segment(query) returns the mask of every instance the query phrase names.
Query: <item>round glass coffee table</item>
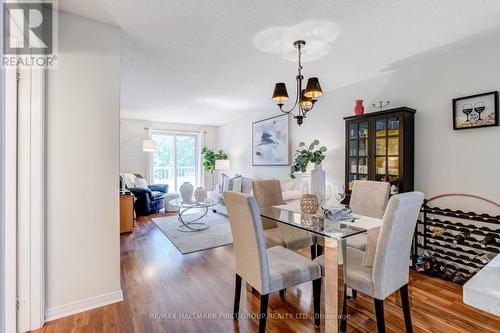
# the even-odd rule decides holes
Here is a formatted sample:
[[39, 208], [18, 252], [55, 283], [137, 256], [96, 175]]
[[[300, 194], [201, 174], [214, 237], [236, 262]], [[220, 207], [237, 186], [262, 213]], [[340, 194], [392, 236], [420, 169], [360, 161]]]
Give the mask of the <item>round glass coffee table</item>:
[[168, 203], [178, 208], [178, 219], [180, 223], [177, 227], [178, 230], [184, 232], [194, 232], [206, 230], [210, 226], [205, 222], [209, 219], [207, 217], [204, 222], [203, 220], [207, 215], [210, 207], [215, 206], [218, 202], [217, 200], [209, 199], [202, 202], [192, 201], [194, 202], [184, 202], [182, 198], [172, 200]]

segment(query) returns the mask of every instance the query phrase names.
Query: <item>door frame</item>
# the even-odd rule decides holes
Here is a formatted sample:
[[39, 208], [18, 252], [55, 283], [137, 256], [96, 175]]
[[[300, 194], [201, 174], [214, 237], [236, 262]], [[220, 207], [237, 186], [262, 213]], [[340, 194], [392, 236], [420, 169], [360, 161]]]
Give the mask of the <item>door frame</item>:
[[45, 85], [46, 69], [28, 67], [19, 70], [18, 92], [19, 98], [17, 121], [17, 147], [17, 171], [18, 175], [17, 188], [17, 274], [18, 330], [22, 332], [36, 329], [42, 327], [45, 321], [45, 289], [45, 251], [44, 246], [45, 232], [45, 159]]

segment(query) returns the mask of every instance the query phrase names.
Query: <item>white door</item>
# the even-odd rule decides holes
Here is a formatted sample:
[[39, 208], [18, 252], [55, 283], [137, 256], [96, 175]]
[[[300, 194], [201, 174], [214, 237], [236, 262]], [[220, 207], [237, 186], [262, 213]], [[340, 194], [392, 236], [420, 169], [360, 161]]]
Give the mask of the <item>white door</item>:
[[152, 172], [152, 182], [158, 184], [169, 184], [169, 192], [178, 192], [180, 185], [185, 182], [190, 182], [196, 187], [199, 182], [199, 136], [195, 134], [171, 133], [167, 132], [155, 131], [152, 136], [153, 140], [157, 143], [157, 148], [153, 155]]

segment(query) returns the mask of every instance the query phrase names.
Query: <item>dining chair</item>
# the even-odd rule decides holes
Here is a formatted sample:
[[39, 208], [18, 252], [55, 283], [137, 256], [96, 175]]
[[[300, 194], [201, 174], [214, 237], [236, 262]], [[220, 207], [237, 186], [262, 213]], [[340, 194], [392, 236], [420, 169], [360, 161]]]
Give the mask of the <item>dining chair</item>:
[[238, 320], [242, 278], [260, 293], [260, 309], [259, 332], [265, 332], [269, 293], [307, 282], [312, 281], [313, 289], [314, 324], [319, 327], [320, 321], [321, 267], [313, 261], [281, 246], [277, 246], [266, 249], [266, 243], [259, 211], [255, 198], [247, 194], [232, 192], [224, 192], [224, 197], [232, 232], [236, 269], [234, 306], [233, 317]]
[[[390, 183], [378, 181], [360, 180], [354, 181], [350, 199], [350, 208], [354, 214], [362, 215], [377, 218], [382, 218], [383, 216], [388, 202], [390, 190]], [[348, 238], [347, 243], [347, 247], [352, 247], [364, 251], [366, 250], [367, 242], [367, 234], [361, 234]]]
[[[385, 326], [383, 302], [385, 298], [399, 289], [402, 301], [406, 332], [412, 332], [410, 308], [408, 296], [409, 260], [413, 235], [424, 196], [422, 192], [408, 192], [391, 197], [385, 211], [374, 258], [373, 265], [369, 267], [363, 263], [364, 252], [352, 247], [347, 247], [345, 270], [345, 282], [343, 306], [343, 312], [341, 330], [345, 332], [347, 324], [347, 287], [351, 288], [369, 296], [374, 299], [378, 333], [385, 332]], [[323, 257], [319, 257], [315, 260], [321, 264], [325, 261]]]
[[[388, 200], [390, 191], [390, 183], [378, 181], [358, 180], [354, 181], [350, 199], [350, 208], [354, 214], [362, 215], [377, 218], [381, 218], [383, 217]], [[367, 234], [360, 234], [348, 238], [345, 246], [355, 248], [362, 251], [366, 251], [367, 245]], [[320, 236], [316, 236], [317, 250], [317, 256], [321, 255], [324, 244], [324, 239]], [[356, 291], [353, 289], [352, 294], [353, 298], [356, 298]]]
[[[312, 235], [306, 231], [300, 230], [296, 228], [277, 223], [269, 218], [262, 218], [264, 233], [269, 245], [273, 246], [280, 245], [292, 250], [297, 250], [308, 247], [311, 247], [311, 259], [315, 259], [315, 252], [314, 241]], [[285, 203], [283, 199], [280, 182], [279, 180], [256, 180], [252, 182], [253, 194], [259, 208], [260, 209], [277, 205], [281, 205]]]

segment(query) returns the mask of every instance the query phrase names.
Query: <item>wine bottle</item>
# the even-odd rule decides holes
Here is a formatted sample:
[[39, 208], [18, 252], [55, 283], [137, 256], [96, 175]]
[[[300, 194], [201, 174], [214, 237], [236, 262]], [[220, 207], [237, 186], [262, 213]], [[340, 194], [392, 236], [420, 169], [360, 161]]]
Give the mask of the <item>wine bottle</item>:
[[481, 247], [484, 248], [488, 247], [490, 245], [495, 245], [497, 244], [497, 240], [494, 234], [487, 234], [483, 239], [480, 244]]
[[454, 241], [453, 239], [453, 244], [461, 244], [467, 239], [470, 237], [470, 233], [467, 229], [466, 231], [461, 231], [456, 235]]
[[431, 237], [434, 238], [440, 236], [442, 236], [444, 234], [445, 230], [444, 228], [438, 227], [434, 227], [432, 228]]
[[453, 275], [451, 279], [452, 282], [457, 284], [461, 285], [465, 284], [470, 277], [463, 273], [462, 272], [456, 271]]
[[450, 281], [452, 278], [455, 272], [455, 270], [451, 268], [447, 267], [441, 273], [442, 278], [445, 280]]

